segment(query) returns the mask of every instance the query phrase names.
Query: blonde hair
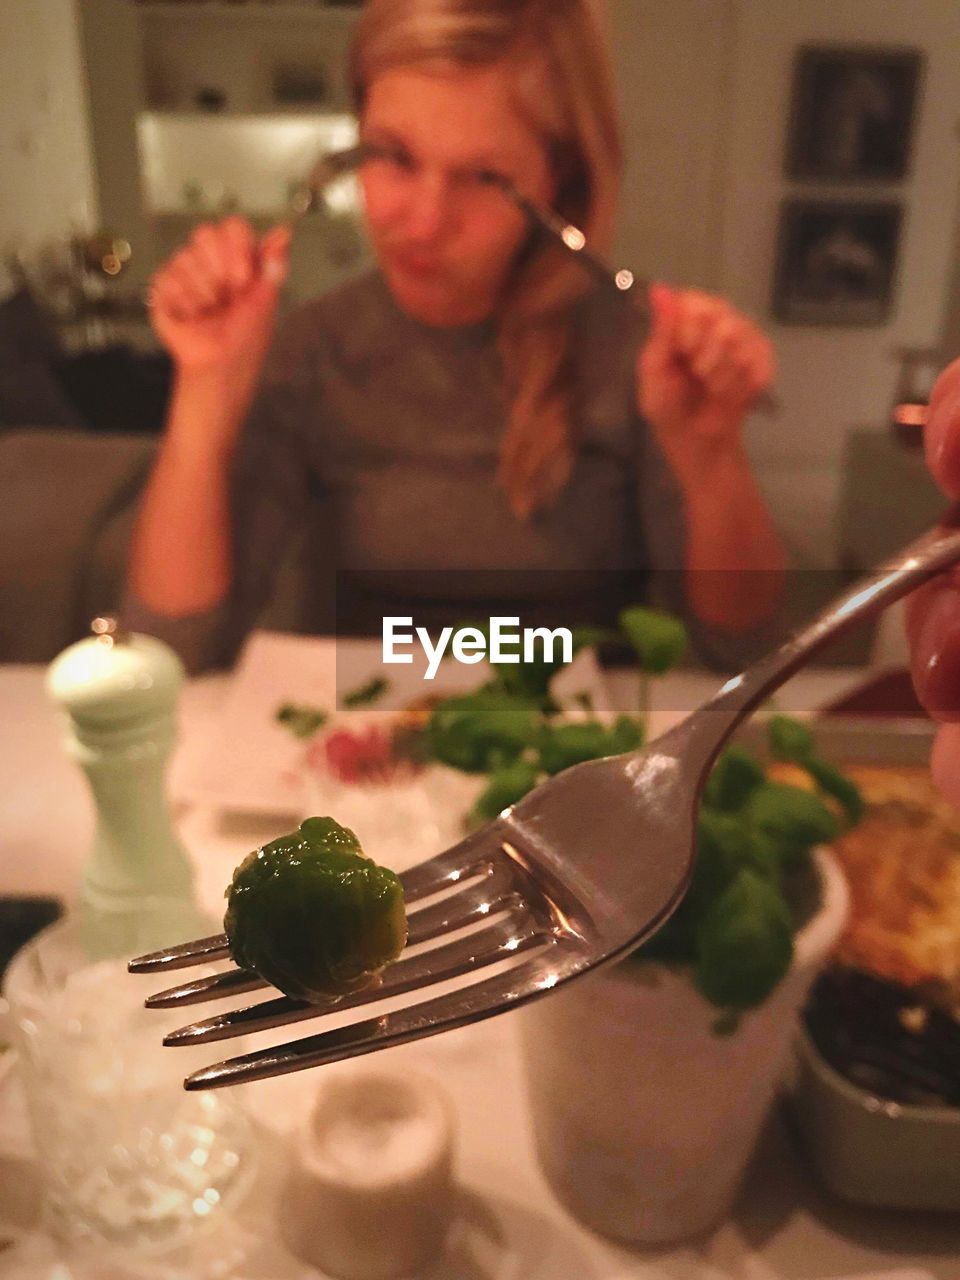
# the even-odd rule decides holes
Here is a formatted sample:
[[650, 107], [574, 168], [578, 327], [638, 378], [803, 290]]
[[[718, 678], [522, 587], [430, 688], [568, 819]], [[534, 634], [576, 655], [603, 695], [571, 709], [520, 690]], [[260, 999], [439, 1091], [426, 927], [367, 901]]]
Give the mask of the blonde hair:
[[[598, 0], [365, 0], [353, 42], [350, 71], [355, 107], [362, 112], [368, 84], [386, 69], [439, 60], [473, 66], [513, 61], [518, 105], [543, 135], [559, 186], [555, 209], [583, 229], [592, 247], [606, 248], [613, 230], [622, 166], [622, 146], [612, 73]], [[556, 499], [570, 477], [575, 452], [572, 308], [587, 286], [582, 269], [555, 246], [546, 245], [521, 255], [501, 311], [498, 340], [511, 397], [510, 418], [501, 449], [498, 476], [515, 513], [524, 518]]]

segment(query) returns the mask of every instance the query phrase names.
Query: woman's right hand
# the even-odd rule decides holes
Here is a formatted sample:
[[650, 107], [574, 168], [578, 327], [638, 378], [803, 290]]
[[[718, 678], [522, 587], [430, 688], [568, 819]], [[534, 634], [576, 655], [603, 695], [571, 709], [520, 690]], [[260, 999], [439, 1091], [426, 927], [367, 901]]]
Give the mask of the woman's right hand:
[[286, 225], [277, 225], [259, 239], [247, 220], [233, 215], [217, 223], [204, 223], [195, 229], [188, 243], [158, 270], [151, 281], [150, 305], [153, 328], [172, 358], [181, 378], [196, 373], [238, 379], [252, 389], [271, 339], [280, 288], [287, 275], [291, 231]]

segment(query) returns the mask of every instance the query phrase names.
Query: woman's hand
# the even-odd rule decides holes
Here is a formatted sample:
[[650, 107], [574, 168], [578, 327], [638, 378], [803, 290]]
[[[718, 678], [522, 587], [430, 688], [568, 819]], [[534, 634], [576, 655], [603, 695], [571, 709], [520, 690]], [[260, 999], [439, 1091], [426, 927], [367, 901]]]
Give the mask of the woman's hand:
[[248, 221], [234, 215], [220, 222], [199, 225], [186, 245], [158, 270], [151, 283], [150, 303], [153, 328], [173, 359], [181, 376], [197, 373], [231, 374], [243, 372], [245, 381], [256, 378], [271, 337], [280, 287], [287, 274], [290, 229], [283, 225], [275, 227], [259, 240]]
[[[960, 569], [955, 568], [927, 584], [908, 599], [906, 613], [908, 638], [910, 642], [913, 678], [917, 694], [932, 716], [945, 722], [938, 734], [932, 761], [934, 774], [941, 787], [954, 802], [960, 805]], [[926, 458], [933, 476], [950, 497], [960, 500], [960, 359], [941, 375], [932, 393], [925, 435]]]
[[724, 452], [734, 452], [739, 446], [739, 428], [755, 400], [773, 381], [775, 365], [772, 345], [758, 327], [722, 299], [696, 290], [674, 290], [655, 284], [648, 291], [653, 314], [652, 330], [638, 360], [638, 407], [652, 427], [662, 448], [681, 481]]

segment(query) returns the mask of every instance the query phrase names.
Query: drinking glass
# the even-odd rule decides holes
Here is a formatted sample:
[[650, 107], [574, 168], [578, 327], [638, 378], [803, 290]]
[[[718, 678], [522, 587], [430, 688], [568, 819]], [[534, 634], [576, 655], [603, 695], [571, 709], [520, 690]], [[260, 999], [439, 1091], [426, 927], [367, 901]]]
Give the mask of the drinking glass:
[[235, 1095], [184, 1092], [182, 1078], [208, 1052], [163, 1048], [162, 1035], [178, 1018], [142, 1008], [148, 985], [126, 972], [126, 956], [165, 943], [155, 924], [171, 915], [161, 905], [147, 905], [119, 931], [135, 946], [122, 956], [91, 953], [89, 923], [70, 918], [46, 929], [25, 946], [10, 963], [4, 982], [14, 1046], [33, 1135], [46, 1186], [46, 1226], [63, 1241], [91, 1240], [140, 1252], [184, 1244], [192, 1234], [219, 1221], [249, 1187], [255, 1167], [254, 1131]]

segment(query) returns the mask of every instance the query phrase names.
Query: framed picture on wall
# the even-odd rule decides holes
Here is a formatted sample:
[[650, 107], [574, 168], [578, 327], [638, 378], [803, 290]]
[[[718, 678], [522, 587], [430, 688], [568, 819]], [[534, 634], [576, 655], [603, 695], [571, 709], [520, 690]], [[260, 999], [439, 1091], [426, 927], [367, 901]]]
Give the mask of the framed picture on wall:
[[780, 217], [773, 305], [775, 318], [789, 324], [864, 326], [884, 324], [890, 313], [895, 280], [903, 209], [897, 201], [792, 200], [783, 203]]
[[908, 173], [924, 56], [914, 49], [862, 47], [804, 46], [796, 54], [786, 168], [789, 176], [802, 179], [860, 181], [899, 181]]

